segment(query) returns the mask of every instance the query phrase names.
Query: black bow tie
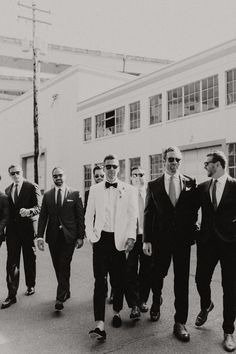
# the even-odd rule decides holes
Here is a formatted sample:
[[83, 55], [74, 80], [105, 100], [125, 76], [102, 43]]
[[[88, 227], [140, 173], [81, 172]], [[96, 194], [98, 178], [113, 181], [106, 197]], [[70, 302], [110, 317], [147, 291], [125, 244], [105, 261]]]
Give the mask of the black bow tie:
[[106, 181], [105, 184], [105, 188], [109, 188], [112, 187], [117, 188], [117, 183], [110, 183]]

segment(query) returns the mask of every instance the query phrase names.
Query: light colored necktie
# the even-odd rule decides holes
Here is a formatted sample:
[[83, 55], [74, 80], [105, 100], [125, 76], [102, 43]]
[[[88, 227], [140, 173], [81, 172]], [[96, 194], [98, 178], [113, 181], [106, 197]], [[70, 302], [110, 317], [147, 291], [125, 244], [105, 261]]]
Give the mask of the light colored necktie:
[[169, 186], [169, 197], [174, 207], [176, 204], [177, 200], [176, 195], [176, 191], [174, 181], [174, 177], [172, 176], [170, 177]]
[[217, 204], [216, 191], [216, 185], [218, 181], [216, 180], [214, 180], [212, 190], [212, 202], [214, 210], [218, 209], [217, 208]]
[[15, 184], [14, 199], [14, 203], [16, 204], [18, 200], [18, 184]]

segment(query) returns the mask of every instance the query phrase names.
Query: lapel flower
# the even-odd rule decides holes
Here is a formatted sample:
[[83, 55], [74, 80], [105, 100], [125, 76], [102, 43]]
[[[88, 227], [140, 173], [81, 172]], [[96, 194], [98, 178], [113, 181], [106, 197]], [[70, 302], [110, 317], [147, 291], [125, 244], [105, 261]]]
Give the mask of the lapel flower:
[[125, 191], [125, 187], [123, 185], [123, 187], [119, 189], [119, 198], [123, 198], [122, 197]]

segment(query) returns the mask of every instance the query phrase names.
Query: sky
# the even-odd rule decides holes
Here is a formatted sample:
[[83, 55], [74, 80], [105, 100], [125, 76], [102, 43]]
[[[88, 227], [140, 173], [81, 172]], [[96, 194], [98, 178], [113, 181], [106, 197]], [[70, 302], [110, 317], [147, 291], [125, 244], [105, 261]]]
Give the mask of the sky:
[[[232, 39], [236, 38], [236, 0], [35, 0], [38, 7], [45, 10], [51, 10], [51, 15], [37, 12], [37, 18], [51, 23], [50, 26], [40, 24], [36, 27], [38, 35], [47, 39], [49, 43], [53, 43], [109, 52], [120, 53], [127, 55], [136, 55], [164, 59], [177, 60], [185, 58]], [[31, 35], [32, 31], [32, 26], [31, 22], [17, 19], [17, 16], [31, 16], [31, 11], [17, 5], [18, 0], [0, 0], [0, 35], [19, 38]], [[33, 2], [29, 0], [19, 2], [29, 5]]]

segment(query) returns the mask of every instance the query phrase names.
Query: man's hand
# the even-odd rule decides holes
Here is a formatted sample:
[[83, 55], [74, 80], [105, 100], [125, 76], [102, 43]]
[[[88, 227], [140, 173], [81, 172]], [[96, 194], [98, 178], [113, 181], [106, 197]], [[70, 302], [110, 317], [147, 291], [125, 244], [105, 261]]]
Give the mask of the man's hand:
[[152, 255], [152, 244], [149, 242], [144, 242], [143, 245], [143, 251], [145, 255], [150, 256]]
[[44, 251], [44, 240], [42, 239], [38, 239], [37, 242], [37, 246], [40, 251]]
[[84, 242], [83, 243], [83, 239], [77, 239], [75, 247], [78, 249], [82, 247]]
[[21, 217], [29, 217], [31, 213], [31, 210], [29, 209], [21, 208], [19, 212]]
[[125, 245], [125, 250], [126, 252], [130, 252], [133, 248], [134, 246], [135, 240], [131, 238], [128, 238]]

